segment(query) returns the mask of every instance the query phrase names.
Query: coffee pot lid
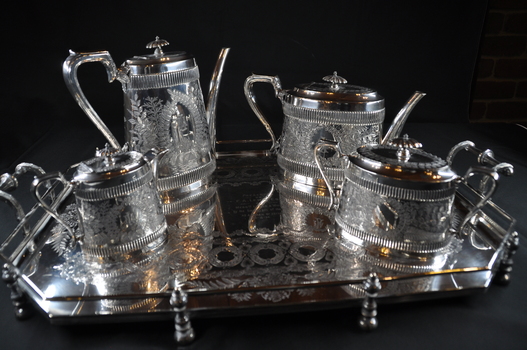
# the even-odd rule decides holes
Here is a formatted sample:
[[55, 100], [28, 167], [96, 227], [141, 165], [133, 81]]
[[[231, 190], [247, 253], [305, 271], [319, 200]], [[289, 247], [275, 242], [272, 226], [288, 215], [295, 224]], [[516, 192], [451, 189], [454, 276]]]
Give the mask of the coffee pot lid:
[[193, 56], [185, 51], [164, 52], [162, 47], [169, 45], [169, 42], [156, 36], [154, 41], [149, 42], [145, 47], [149, 49], [154, 49], [154, 53], [135, 56], [127, 60], [124, 64], [125, 66], [129, 67], [133, 74], [147, 74], [167, 72], [172, 71], [192, 68], [196, 66], [196, 64]]

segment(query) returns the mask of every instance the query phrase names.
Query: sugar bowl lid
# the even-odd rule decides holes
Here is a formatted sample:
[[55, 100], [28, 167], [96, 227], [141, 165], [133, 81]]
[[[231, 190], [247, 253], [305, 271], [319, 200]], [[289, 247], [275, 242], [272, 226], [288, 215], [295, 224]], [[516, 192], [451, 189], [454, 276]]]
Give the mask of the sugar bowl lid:
[[126, 146], [121, 149], [117, 149], [112, 147], [107, 144], [104, 148], [96, 151], [96, 156], [80, 163], [73, 177], [73, 182], [84, 183], [96, 183], [109, 182], [107, 180], [124, 179], [129, 175], [137, 173], [139, 169], [144, 169], [147, 162], [141, 153], [134, 151], [128, 151]]
[[305, 84], [299, 84], [294, 89], [288, 90], [286, 95], [283, 98], [284, 102], [290, 103], [296, 106], [309, 108], [351, 111], [375, 111], [384, 109], [384, 98], [378, 94], [376, 90], [360, 86], [348, 84], [346, 79], [338, 75], [336, 71], [334, 74], [323, 77], [321, 82], [313, 82]]
[[421, 144], [405, 135], [403, 137], [394, 139], [386, 145], [372, 144], [362, 146], [357, 149], [357, 153], [355, 157], [349, 157], [349, 160], [358, 167], [369, 172], [369, 173], [393, 179], [424, 183], [443, 183], [450, 182], [458, 178], [457, 174], [452, 170], [446, 161], [421, 149]]

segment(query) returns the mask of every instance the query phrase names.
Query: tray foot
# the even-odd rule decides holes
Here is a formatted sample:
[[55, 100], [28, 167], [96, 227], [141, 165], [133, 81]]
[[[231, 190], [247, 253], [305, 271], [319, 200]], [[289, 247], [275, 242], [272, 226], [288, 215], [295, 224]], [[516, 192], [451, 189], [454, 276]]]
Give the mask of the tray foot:
[[363, 286], [366, 293], [366, 297], [363, 301], [361, 311], [361, 315], [359, 319], [359, 325], [361, 329], [368, 331], [372, 331], [378, 327], [377, 312], [377, 303], [375, 299], [381, 287], [379, 279], [376, 273], [371, 273], [368, 278], [364, 281]]
[[510, 237], [506, 244], [506, 249], [504, 257], [501, 261], [498, 270], [495, 282], [500, 285], [508, 285], [511, 280], [512, 269], [513, 263], [513, 257], [516, 252], [519, 246], [519, 236], [517, 232], [513, 232]]
[[191, 324], [188, 312], [186, 309], [186, 307], [188, 300], [188, 295], [177, 283], [171, 295], [170, 304], [173, 308], [175, 312], [175, 327], [174, 338], [178, 345], [183, 345], [191, 343], [195, 338], [195, 334]]
[[2, 280], [6, 283], [7, 287], [11, 289], [11, 300], [14, 307], [14, 311], [16, 318], [20, 320], [27, 319], [32, 313], [30, 306], [25, 295], [18, 286], [17, 282], [18, 276], [12, 267], [5, 263], [2, 270]]

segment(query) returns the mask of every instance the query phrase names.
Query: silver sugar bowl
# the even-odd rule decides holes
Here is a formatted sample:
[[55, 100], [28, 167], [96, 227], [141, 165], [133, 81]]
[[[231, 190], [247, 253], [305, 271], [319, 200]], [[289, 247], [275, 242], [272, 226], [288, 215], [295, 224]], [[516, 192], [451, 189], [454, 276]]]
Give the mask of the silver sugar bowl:
[[[345, 177], [335, 214], [337, 235], [344, 244], [352, 243], [380, 256], [431, 257], [447, 250], [454, 236], [453, 227], [453, 205], [458, 183], [465, 182], [477, 172], [494, 184], [478, 207], [485, 205], [495, 188], [497, 175], [492, 169], [484, 167], [470, 168], [464, 177], [457, 175], [448, 163], [442, 159], [421, 149], [421, 144], [405, 136], [401, 138], [396, 138], [386, 145], [371, 144], [362, 146], [350, 155], [342, 155]], [[329, 147], [338, 150], [338, 144], [321, 142], [316, 149]], [[462, 230], [462, 226], [469, 221], [470, 217], [465, 217], [458, 230]]]

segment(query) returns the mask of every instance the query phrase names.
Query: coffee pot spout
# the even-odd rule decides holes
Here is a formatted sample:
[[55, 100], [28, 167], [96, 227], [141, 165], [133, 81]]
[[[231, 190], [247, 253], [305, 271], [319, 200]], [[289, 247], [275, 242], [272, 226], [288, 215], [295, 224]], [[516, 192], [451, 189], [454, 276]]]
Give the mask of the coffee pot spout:
[[225, 62], [228, 54], [231, 48], [222, 48], [214, 69], [209, 88], [209, 92], [206, 109], [206, 119], [209, 127], [209, 131], [211, 140], [211, 145], [213, 153], [215, 153], [216, 133], [216, 115], [217, 101], [221, 79]]
[[403, 127], [409, 115], [418, 102], [427, 94], [417, 90], [412, 96], [406, 103], [394, 119], [389, 129], [385, 135], [381, 142], [382, 145], [386, 145], [393, 139], [399, 137]]

